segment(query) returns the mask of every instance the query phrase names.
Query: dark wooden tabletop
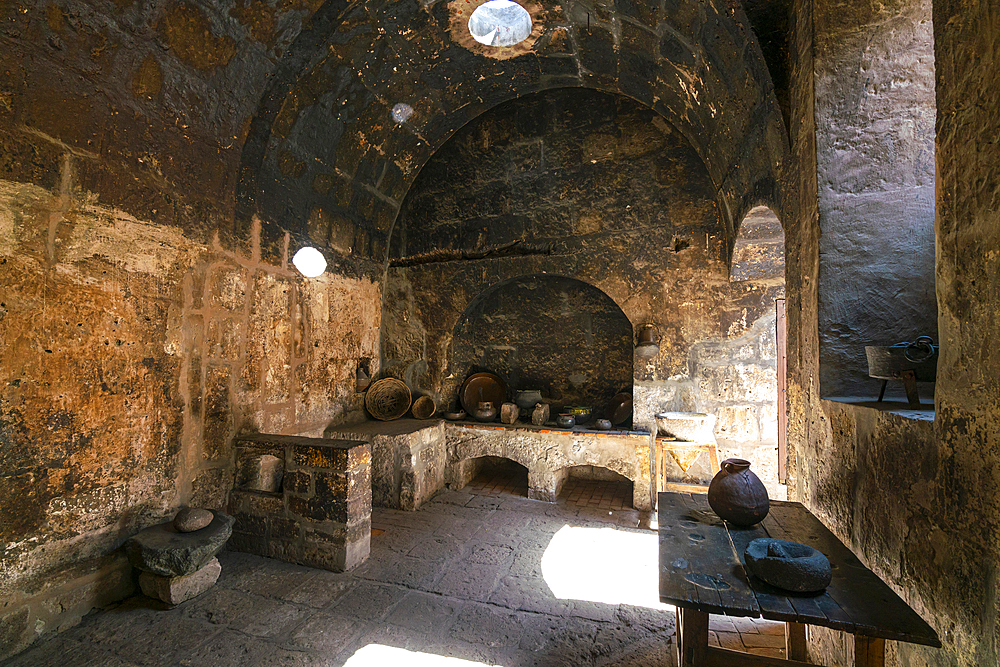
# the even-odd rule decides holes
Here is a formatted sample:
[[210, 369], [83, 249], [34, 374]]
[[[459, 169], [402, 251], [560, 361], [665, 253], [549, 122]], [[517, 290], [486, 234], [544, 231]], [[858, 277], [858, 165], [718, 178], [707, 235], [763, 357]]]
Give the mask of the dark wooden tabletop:
[[[709, 613], [756, 617], [830, 627], [855, 634], [941, 647], [941, 643], [935, 631], [815, 517], [799, 503], [771, 500], [769, 514], [762, 523], [749, 528], [730, 527], [711, 510], [704, 495], [662, 492], [658, 496], [659, 564], [660, 598], [662, 602]], [[747, 574], [743, 560], [746, 547], [753, 539], [771, 537], [810, 545], [826, 555], [831, 564], [833, 578], [826, 590], [819, 594], [802, 594], [781, 590]]]

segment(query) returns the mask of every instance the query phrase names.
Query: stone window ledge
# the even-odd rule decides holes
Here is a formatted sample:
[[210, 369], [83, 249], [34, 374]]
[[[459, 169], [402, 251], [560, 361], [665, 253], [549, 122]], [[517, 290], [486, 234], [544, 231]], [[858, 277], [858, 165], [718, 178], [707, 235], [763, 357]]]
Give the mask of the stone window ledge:
[[843, 404], [847, 404], [859, 409], [867, 409], [879, 412], [892, 414], [909, 420], [933, 422], [935, 417], [935, 407], [932, 398], [921, 398], [921, 405], [919, 409], [911, 407], [908, 402], [895, 400], [884, 400], [880, 402], [874, 399], [858, 397], [824, 397], [822, 401]]

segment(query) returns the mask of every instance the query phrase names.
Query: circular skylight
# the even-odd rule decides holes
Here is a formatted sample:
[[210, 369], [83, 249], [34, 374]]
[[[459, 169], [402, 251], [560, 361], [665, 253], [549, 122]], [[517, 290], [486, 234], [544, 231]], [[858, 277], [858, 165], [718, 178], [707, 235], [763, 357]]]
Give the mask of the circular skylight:
[[293, 257], [292, 262], [295, 267], [306, 277], [312, 278], [317, 277], [323, 273], [327, 266], [326, 259], [320, 251], [313, 247], [306, 246], [298, 250]]
[[512, 0], [490, 0], [477, 8], [472, 14], [468, 23], [469, 32], [477, 42], [490, 46], [497, 46], [502, 47], [515, 45], [526, 39], [530, 35], [532, 28], [532, 21], [528, 11]]

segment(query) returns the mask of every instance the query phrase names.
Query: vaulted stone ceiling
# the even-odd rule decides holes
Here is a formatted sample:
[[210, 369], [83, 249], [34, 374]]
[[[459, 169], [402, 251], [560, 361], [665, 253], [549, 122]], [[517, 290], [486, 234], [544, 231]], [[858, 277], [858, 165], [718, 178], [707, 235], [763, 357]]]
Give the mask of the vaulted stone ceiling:
[[[274, 244], [289, 230], [298, 241], [327, 245], [329, 228], [356, 227], [355, 252], [382, 263], [388, 237], [403, 198], [420, 168], [455, 131], [496, 104], [527, 94], [559, 87], [585, 87], [629, 96], [653, 109], [680, 130], [701, 158], [717, 190], [730, 249], [735, 237], [734, 226], [751, 206], [763, 203], [782, 210], [781, 171], [788, 154], [787, 136], [769, 71], [749, 20], [739, 4], [666, 0], [662, 5], [626, 0], [612, 6], [594, 2], [525, 3], [535, 23], [531, 36], [522, 44], [499, 49], [475, 44], [465, 29], [466, 18], [481, 0], [427, 3], [403, 0], [399, 2], [324, 3], [277, 66], [251, 124], [243, 151], [237, 198], [237, 228], [248, 226], [254, 214], [260, 217]], [[782, 47], [767, 41], [773, 65], [781, 69]], [[395, 105], [407, 105], [406, 119], [392, 117]], [[767, 21], [769, 15], [758, 2], [755, 14]]]

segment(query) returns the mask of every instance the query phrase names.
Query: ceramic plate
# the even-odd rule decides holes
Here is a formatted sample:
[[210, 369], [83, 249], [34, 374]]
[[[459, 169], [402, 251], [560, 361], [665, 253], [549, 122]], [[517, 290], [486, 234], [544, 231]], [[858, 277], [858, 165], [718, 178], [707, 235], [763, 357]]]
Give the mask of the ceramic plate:
[[610, 420], [613, 425], [620, 425], [632, 418], [633, 406], [633, 399], [630, 393], [620, 393], [613, 398], [610, 404], [610, 411], [611, 416]]
[[507, 389], [503, 380], [494, 374], [484, 372], [474, 374], [468, 377], [460, 388], [459, 395], [460, 401], [464, 410], [471, 415], [481, 401], [491, 401], [499, 413], [500, 407], [507, 399]]

